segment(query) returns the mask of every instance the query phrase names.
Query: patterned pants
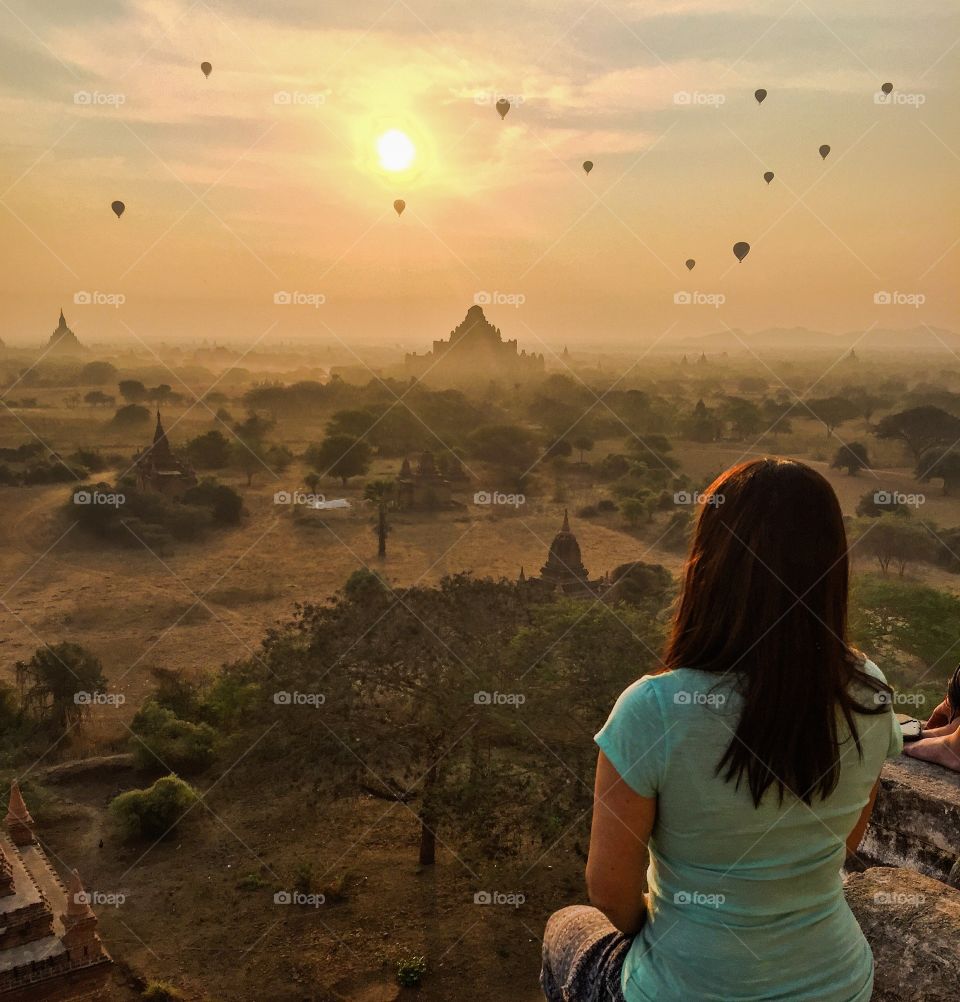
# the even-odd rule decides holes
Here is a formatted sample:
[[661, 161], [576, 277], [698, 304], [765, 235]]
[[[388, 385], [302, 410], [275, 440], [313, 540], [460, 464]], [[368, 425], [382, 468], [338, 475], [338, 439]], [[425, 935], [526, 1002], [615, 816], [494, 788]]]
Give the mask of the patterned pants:
[[617, 931], [601, 912], [589, 906], [576, 905], [564, 908], [552, 915], [547, 923], [543, 942], [541, 984], [547, 1002], [625, 1002], [620, 986], [622, 965], [633, 938]]

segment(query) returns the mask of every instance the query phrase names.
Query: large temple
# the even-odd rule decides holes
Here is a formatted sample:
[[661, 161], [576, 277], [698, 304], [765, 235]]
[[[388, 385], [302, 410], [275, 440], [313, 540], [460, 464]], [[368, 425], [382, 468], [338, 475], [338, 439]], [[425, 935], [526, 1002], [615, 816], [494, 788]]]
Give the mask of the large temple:
[[18, 784], [13, 782], [3, 831], [0, 835], [0, 998], [5, 1002], [37, 1002], [73, 999], [89, 993], [104, 983], [112, 962], [97, 933], [97, 920], [75, 869], [64, 885], [35, 836], [35, 823], [24, 801]]
[[535, 353], [527, 354], [525, 350], [518, 350], [517, 340], [503, 340], [500, 330], [487, 320], [480, 304], [469, 308], [463, 321], [451, 332], [448, 340], [434, 340], [431, 352], [421, 354], [409, 353], [404, 357], [407, 373], [425, 381], [441, 384], [476, 384], [478, 380], [502, 379], [514, 382], [544, 373], [544, 355]]
[[197, 485], [197, 478], [192, 469], [175, 455], [168, 441], [158, 409], [155, 432], [152, 445], [138, 452], [134, 457], [137, 486], [142, 490], [150, 490], [169, 496], [178, 497], [191, 487]]
[[67, 325], [62, 309], [61, 308], [58, 325], [49, 338], [47, 348], [48, 352], [67, 354], [82, 354], [85, 350], [72, 330]]

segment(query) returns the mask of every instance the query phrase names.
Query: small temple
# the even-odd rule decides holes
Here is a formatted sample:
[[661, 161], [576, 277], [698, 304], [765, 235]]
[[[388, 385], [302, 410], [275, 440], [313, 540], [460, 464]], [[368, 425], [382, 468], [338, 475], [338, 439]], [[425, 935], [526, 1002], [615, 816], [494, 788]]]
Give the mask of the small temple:
[[153, 443], [133, 456], [138, 489], [152, 491], [174, 497], [180, 496], [188, 489], [197, 484], [197, 478], [193, 470], [184, 462], [177, 457], [170, 445], [158, 410]]
[[[449, 478], [437, 467], [432, 452], [426, 451], [419, 456], [415, 470], [411, 467], [409, 459], [404, 457], [396, 484], [397, 505], [402, 510], [424, 510], [453, 507], [452, 486]], [[462, 473], [462, 468], [457, 460], [458, 467]]]
[[65, 886], [35, 836], [35, 823], [26, 805], [17, 782], [11, 785], [8, 809], [0, 839], [0, 997], [5, 1002], [38, 1002], [67, 1000], [85, 996], [104, 984], [112, 962], [97, 932], [97, 920], [76, 870], [69, 875]]
[[582, 560], [580, 548], [576, 537], [570, 528], [568, 512], [564, 509], [563, 521], [550, 546], [546, 563], [542, 566], [538, 577], [527, 577], [521, 567], [518, 584], [550, 592], [576, 596], [597, 596], [608, 586], [605, 579], [591, 580]]
[[432, 351], [421, 354], [409, 353], [405, 355], [405, 367], [408, 374], [431, 382], [462, 383], [475, 386], [478, 379], [508, 379], [513, 382], [527, 377], [543, 375], [545, 366], [543, 353], [529, 353], [519, 349], [517, 340], [503, 340], [500, 330], [488, 321], [481, 305], [474, 305], [469, 308], [463, 321], [451, 331], [448, 340], [434, 340]]
[[68, 326], [61, 307], [58, 325], [49, 338], [47, 347], [49, 351], [70, 354], [78, 354], [85, 351], [74, 332]]

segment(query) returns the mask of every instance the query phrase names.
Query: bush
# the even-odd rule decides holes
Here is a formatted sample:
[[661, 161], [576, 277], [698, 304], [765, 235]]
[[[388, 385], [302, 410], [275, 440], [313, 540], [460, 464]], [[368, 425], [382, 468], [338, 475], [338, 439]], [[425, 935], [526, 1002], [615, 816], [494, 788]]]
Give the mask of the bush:
[[599, 512], [615, 512], [618, 508], [616, 502], [608, 498], [604, 498], [597, 503], [596, 507]]
[[198, 799], [196, 792], [189, 784], [171, 773], [159, 779], [148, 788], [128, 790], [111, 801], [109, 810], [125, 838], [138, 838], [159, 839], [171, 834], [182, 818]]
[[396, 969], [396, 977], [398, 984], [404, 987], [414, 987], [419, 985], [427, 970], [427, 964], [424, 956], [409, 955], [400, 958], [397, 962]]
[[234, 490], [228, 486], [220, 484], [213, 480], [204, 480], [203, 482], [185, 492], [182, 499], [185, 504], [209, 508], [214, 521], [223, 524], [238, 524], [242, 510], [242, 497]]
[[134, 716], [131, 727], [134, 737], [130, 740], [137, 768], [156, 771], [158, 766], [188, 774], [198, 772], [210, 765], [215, 759], [214, 744], [217, 733], [206, 723], [194, 723], [180, 718], [171, 710], [150, 698]]
[[593, 505], [588, 505], [579, 509], [577, 513], [578, 517], [583, 518], [592, 518], [598, 516], [598, 508]]
[[159, 981], [150, 981], [141, 996], [147, 1002], [181, 1002], [183, 995], [173, 986], [167, 982]]
[[114, 427], [120, 429], [131, 429], [140, 427], [150, 424], [151, 414], [147, 408], [135, 403], [131, 403], [117, 409], [110, 423]]

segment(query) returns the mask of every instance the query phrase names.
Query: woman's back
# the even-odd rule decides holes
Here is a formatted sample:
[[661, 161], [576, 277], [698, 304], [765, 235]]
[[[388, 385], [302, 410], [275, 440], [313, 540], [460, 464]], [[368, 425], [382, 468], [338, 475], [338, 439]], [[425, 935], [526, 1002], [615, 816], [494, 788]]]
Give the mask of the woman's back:
[[[756, 808], [746, 783], [724, 782], [715, 770], [735, 734], [742, 701], [731, 676], [683, 668], [641, 680], [624, 692], [596, 741], [627, 784], [642, 797], [657, 797], [656, 821], [650, 840], [649, 913], [624, 962], [623, 989], [628, 1002], [651, 999], [816, 999], [820, 1002], [856, 1002], [870, 998], [873, 958], [843, 895], [840, 872], [845, 856], [845, 841], [867, 803], [884, 758], [900, 752], [901, 738], [892, 712], [856, 715], [862, 756], [841, 719], [839, 723], [841, 764], [838, 783], [825, 801], [815, 796], [809, 806], [787, 791], [779, 804], [776, 786], [769, 788]], [[863, 703], [872, 702], [873, 692], [857, 692]], [[867, 672], [882, 679], [877, 667], [867, 662]]]

